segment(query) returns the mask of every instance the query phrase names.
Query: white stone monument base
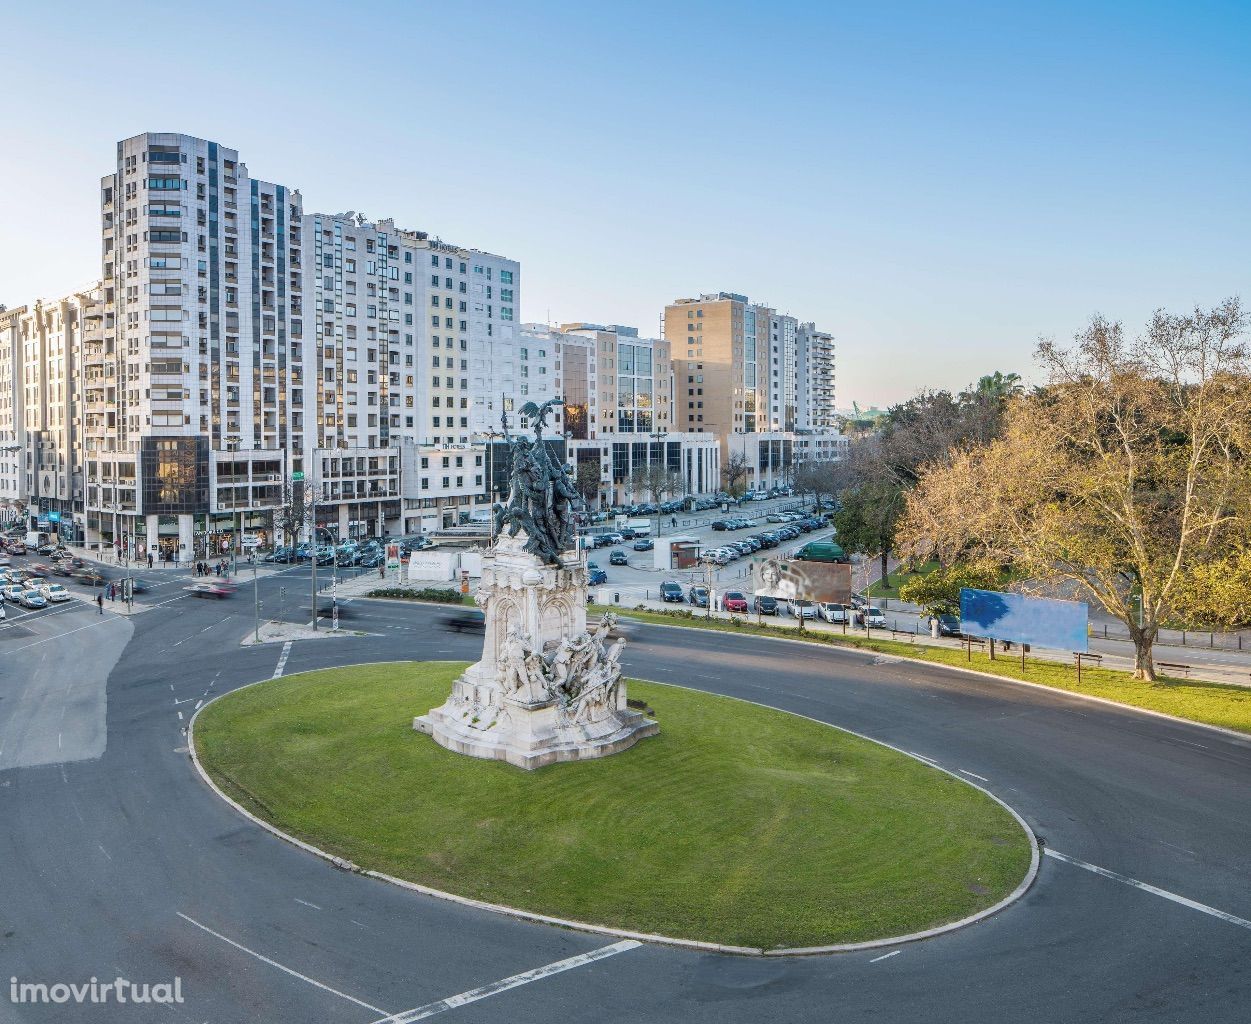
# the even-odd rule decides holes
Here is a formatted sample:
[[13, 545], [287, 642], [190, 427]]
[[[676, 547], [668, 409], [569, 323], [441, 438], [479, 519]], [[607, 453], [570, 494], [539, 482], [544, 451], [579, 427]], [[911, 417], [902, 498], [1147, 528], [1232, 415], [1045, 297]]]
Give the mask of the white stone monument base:
[[555, 699], [531, 705], [506, 699], [502, 708], [474, 706], [471, 701], [458, 700], [456, 692], [466, 683], [457, 682], [451, 699], [442, 706], [414, 719], [413, 728], [429, 735], [440, 745], [456, 752], [479, 758], [501, 760], [528, 770], [554, 763], [604, 757], [627, 749], [640, 740], [658, 734], [659, 724], [640, 713], [626, 708], [598, 721], [574, 722], [570, 720], [568, 711]]
[[480, 758], [502, 760], [528, 770], [556, 762], [595, 758], [615, 754], [660, 731], [657, 722], [629, 708], [619, 663], [625, 640], [609, 641], [616, 617], [608, 615], [591, 631], [586, 624], [586, 568], [575, 551], [555, 565], [544, 564], [523, 549], [525, 538], [502, 536], [482, 560], [482, 581], [475, 599], [485, 614], [483, 656], [457, 679], [445, 704], [413, 719], [413, 727], [449, 750]]

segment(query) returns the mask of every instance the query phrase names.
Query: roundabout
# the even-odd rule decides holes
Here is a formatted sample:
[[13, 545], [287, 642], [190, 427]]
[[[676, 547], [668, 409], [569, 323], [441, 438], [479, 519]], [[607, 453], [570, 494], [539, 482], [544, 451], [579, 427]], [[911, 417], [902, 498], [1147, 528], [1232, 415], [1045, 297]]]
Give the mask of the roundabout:
[[206, 706], [195, 719], [193, 738], [200, 765], [228, 797], [284, 834], [367, 871], [498, 908], [634, 936], [763, 952], [887, 942], [979, 917], [1023, 893], [1037, 866], [1031, 839], [1017, 815], [978, 787], [888, 747], [815, 721], [737, 700], [657, 683], [630, 682], [630, 690], [661, 723], [660, 735], [609, 759], [550, 765], [528, 773], [503, 762], [464, 758], [406, 727], [408, 715], [439, 702], [464, 665], [410, 661], [298, 674], [240, 689]]

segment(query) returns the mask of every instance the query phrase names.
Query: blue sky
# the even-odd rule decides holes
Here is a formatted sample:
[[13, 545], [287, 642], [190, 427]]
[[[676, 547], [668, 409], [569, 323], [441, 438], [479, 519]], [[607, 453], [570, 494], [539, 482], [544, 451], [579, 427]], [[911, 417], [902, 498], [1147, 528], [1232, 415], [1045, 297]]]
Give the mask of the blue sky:
[[840, 339], [839, 405], [895, 402], [926, 386], [957, 388], [993, 368], [1033, 374], [1032, 349], [1039, 335], [1070, 337], [1095, 310], [1138, 326], [1153, 308], [1210, 305], [1242, 290], [1247, 271], [1251, 5], [1230, 3], [555, 3], [310, 3], [180, 5], [135, 3], [110, 8], [75, 2], [7, 9], [0, 77], [6, 135], [0, 153], [0, 301], [11, 305], [72, 290], [98, 274], [96, 189], [119, 139], [147, 130], [188, 132], [239, 149], [252, 174], [302, 189], [306, 211], [357, 210], [521, 260], [524, 318], [628, 323], [655, 334], [665, 301], [709, 290], [737, 290], [830, 330]]

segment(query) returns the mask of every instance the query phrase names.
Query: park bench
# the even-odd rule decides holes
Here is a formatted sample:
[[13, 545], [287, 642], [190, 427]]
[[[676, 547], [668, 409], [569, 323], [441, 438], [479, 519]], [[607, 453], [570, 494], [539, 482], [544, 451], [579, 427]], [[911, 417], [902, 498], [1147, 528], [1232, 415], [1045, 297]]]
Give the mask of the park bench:
[[1183, 678], [1188, 679], [1191, 666], [1187, 664], [1156, 661], [1156, 666], [1162, 669], [1171, 670], [1177, 670], [1183, 672]]

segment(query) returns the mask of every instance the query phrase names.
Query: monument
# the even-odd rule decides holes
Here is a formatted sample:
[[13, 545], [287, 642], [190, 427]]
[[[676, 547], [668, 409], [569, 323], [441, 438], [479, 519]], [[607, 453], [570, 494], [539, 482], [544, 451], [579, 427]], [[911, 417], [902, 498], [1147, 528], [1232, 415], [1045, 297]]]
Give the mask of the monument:
[[541, 437], [548, 410], [563, 400], [553, 399], [540, 406], [528, 402], [521, 412], [533, 422], [534, 438], [509, 434], [505, 416], [503, 426], [512, 459], [508, 502], [495, 504], [497, 541], [483, 558], [481, 582], [474, 599], [486, 616], [482, 659], [463, 672], [446, 703], [414, 719], [414, 727], [448, 749], [476, 757], [504, 760], [529, 770], [553, 762], [601, 757], [618, 752], [659, 731], [658, 723], [629, 708], [620, 663], [625, 639], [611, 639], [616, 617], [609, 612], [590, 630], [586, 622], [587, 570], [575, 543], [573, 509], [580, 499], [561, 460], [554, 459]]

